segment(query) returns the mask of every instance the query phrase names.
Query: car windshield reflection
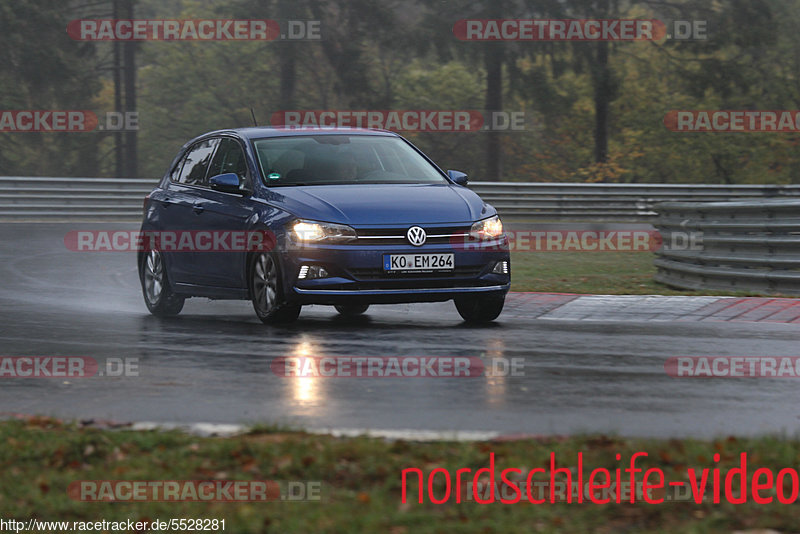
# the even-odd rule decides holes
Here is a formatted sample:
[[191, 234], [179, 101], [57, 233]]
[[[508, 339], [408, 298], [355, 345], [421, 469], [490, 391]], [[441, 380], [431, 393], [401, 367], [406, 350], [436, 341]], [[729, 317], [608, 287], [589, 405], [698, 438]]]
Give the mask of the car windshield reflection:
[[390, 183], [395, 184], [446, 184], [446, 180], [439, 170], [402, 139], [394, 137], [347, 135], [327, 135], [323, 136], [298, 136], [258, 139], [254, 143], [264, 181], [269, 187], [282, 186], [360, 184]]

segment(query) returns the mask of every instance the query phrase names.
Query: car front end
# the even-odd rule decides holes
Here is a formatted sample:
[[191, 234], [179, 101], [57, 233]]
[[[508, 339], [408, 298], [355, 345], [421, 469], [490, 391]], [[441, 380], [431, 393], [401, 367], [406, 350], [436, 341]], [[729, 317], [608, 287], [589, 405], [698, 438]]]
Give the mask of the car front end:
[[[302, 304], [340, 304], [361, 303], [365, 304], [444, 301], [467, 295], [504, 296], [510, 286], [510, 262], [507, 240], [498, 217], [493, 215], [479, 221], [454, 223], [375, 225], [363, 224], [350, 226], [298, 219], [288, 226], [288, 248], [283, 254], [285, 286], [291, 288], [290, 299]], [[492, 226], [492, 234], [478, 231], [488, 224]], [[412, 245], [413, 239], [424, 242]]]

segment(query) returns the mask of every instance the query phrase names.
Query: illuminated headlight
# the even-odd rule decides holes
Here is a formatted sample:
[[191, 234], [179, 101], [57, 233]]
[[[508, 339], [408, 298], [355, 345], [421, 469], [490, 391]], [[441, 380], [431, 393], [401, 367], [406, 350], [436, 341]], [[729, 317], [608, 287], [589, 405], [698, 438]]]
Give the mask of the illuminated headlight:
[[349, 226], [330, 223], [301, 220], [297, 220], [290, 224], [290, 234], [296, 241], [303, 242], [331, 242], [331, 243], [348, 241], [357, 237], [355, 230]]
[[480, 240], [489, 240], [499, 238], [503, 233], [503, 226], [499, 217], [496, 214], [495, 216], [479, 221], [473, 224], [470, 231], [470, 236], [475, 239]]

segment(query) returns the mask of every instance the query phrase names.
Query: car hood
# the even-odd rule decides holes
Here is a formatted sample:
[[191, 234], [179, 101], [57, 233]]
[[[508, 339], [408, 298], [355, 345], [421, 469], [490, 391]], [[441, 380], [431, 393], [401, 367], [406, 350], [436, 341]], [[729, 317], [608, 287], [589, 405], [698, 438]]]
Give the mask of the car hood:
[[270, 189], [268, 199], [298, 217], [303, 218], [358, 226], [407, 224], [467, 223], [493, 215], [495, 210], [483, 202], [477, 194], [464, 187], [448, 184], [359, 184], [351, 185], [285, 186]]

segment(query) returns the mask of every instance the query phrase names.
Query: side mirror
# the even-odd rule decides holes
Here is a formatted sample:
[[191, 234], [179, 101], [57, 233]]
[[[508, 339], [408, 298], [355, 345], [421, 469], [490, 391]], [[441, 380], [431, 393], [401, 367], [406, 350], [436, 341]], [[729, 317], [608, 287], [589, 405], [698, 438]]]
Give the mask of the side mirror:
[[223, 174], [217, 175], [210, 178], [209, 183], [211, 189], [222, 192], [238, 194], [244, 194], [245, 192], [241, 187], [241, 181], [239, 176], [234, 173], [225, 173]]
[[450, 179], [457, 184], [462, 186], [466, 186], [468, 182], [468, 175], [462, 172], [454, 170], [448, 170], [447, 173]]

